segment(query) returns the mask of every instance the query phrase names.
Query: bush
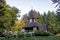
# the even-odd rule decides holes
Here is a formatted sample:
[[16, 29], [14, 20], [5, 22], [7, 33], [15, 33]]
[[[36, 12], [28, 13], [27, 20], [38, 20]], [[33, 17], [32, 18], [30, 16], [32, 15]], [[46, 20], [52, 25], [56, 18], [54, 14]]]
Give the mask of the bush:
[[56, 33], [60, 33], [60, 28], [58, 28], [56, 32]]
[[18, 37], [29, 37], [34, 36], [32, 34], [34, 33], [30, 32], [23, 32], [25, 33], [20, 32], [19, 34], [18, 32]]
[[18, 37], [21, 38], [19, 37], [24, 37], [24, 34], [22, 33], [18, 33]]
[[[30, 32], [19, 32], [15, 34], [10, 32], [8, 34], [8, 32], [4, 34], [4, 36], [9, 38], [16, 37], [14, 38], [18, 37], [20, 38], [21, 37], [26, 37], [37, 36], [47, 36], [54, 35], [52, 33], [43, 31], [42, 30], [38, 30], [36, 31], [32, 32], [34, 31]], [[17, 34], [17, 35], [16, 36], [16, 34]]]
[[36, 31], [35, 31], [34, 35], [37, 36], [49, 36], [54, 35], [52, 33], [43, 31], [44, 30], [38, 30]]
[[31, 37], [31, 35], [27, 33], [26, 36], [27, 37]]

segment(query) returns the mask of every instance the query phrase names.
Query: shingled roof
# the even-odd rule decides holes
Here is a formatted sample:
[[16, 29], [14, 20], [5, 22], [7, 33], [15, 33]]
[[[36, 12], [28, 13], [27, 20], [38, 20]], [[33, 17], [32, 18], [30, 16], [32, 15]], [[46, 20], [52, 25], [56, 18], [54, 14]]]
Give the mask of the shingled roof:
[[37, 27], [41, 29], [42, 30], [46, 30], [47, 28], [47, 26], [45, 25], [40, 24], [36, 22], [30, 22], [32, 23], [28, 23], [22, 27], [25, 29], [26, 28]]

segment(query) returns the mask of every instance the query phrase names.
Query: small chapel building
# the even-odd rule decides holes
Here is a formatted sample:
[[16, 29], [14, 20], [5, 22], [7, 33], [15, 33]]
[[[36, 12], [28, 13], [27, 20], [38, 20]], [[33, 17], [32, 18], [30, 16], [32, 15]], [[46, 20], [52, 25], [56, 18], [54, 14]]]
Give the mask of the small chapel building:
[[35, 19], [36, 19], [34, 15], [34, 11], [32, 10], [31, 10], [28, 15], [29, 15], [28, 18], [28, 23], [23, 26], [22, 30], [28, 30], [29, 31], [30, 30], [35, 31], [36, 30], [40, 30], [40, 29], [44, 31], [47, 31], [47, 25], [39, 24], [38, 21], [37, 23]]

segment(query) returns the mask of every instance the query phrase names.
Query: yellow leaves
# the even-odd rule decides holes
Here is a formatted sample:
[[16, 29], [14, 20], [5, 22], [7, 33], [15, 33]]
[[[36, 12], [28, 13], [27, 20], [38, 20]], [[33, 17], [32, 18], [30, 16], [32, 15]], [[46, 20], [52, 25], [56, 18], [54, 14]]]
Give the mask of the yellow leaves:
[[20, 31], [25, 23], [23, 22], [25, 21], [20, 21], [22, 20], [18, 21], [15, 21], [15, 24], [14, 25], [11, 29], [11, 31]]
[[12, 26], [11, 31], [18, 31], [18, 21], [15, 21], [15, 23], [13, 27]]

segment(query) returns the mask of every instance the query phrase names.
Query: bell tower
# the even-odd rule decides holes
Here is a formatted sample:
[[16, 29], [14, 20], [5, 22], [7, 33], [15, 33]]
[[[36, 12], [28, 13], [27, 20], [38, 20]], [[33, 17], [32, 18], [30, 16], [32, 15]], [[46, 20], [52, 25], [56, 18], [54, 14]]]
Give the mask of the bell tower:
[[34, 22], [36, 22], [35, 19], [34, 13], [35, 14], [33, 10], [31, 10], [28, 15], [28, 21], [29, 23]]

